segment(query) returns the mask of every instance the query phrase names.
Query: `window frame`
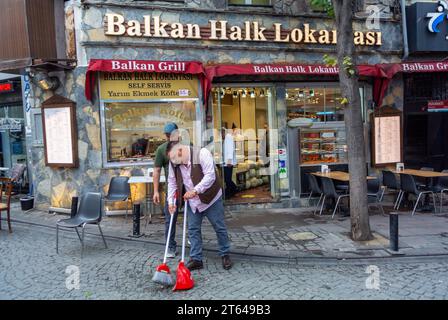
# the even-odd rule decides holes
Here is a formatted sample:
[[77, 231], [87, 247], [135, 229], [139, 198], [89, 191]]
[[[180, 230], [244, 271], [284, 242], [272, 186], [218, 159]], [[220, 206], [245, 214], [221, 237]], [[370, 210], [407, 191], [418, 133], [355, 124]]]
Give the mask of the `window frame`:
[[[105, 105], [108, 103], [143, 103], [151, 104], [164, 103], [173, 103], [178, 102], [193, 101], [195, 105], [195, 109], [196, 119], [192, 121], [194, 122], [194, 126], [199, 124], [201, 127], [196, 128], [197, 132], [202, 132], [203, 123], [202, 119], [204, 116], [201, 109], [200, 105], [201, 98], [174, 98], [170, 99], [137, 100], [100, 100], [100, 119], [101, 143], [102, 163], [102, 167], [107, 169], [114, 168], [132, 167], [147, 166], [154, 166], [154, 160], [144, 161], [146, 160], [138, 161], [118, 161], [108, 162], [108, 148], [106, 128]], [[202, 136], [197, 139], [202, 141]]]

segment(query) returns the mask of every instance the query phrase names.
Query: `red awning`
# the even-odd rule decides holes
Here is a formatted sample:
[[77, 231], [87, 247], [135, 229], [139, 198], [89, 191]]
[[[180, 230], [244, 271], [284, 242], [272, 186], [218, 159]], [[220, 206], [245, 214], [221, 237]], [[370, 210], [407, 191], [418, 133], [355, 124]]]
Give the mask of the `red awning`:
[[205, 70], [201, 62], [187, 61], [188, 62], [180, 61], [159, 61], [137, 60], [112, 60], [92, 59], [90, 61], [86, 75], [85, 86], [85, 95], [88, 100], [92, 100], [92, 92], [94, 85], [96, 72], [144, 72], [167, 73], [178, 73], [198, 75], [203, 92], [204, 101], [206, 101], [207, 95], [209, 88], [209, 83], [207, 79]]

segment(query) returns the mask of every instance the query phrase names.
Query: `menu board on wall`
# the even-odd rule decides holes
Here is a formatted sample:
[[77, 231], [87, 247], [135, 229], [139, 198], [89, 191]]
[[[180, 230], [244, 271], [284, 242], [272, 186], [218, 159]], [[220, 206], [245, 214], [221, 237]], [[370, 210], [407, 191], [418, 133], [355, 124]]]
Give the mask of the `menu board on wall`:
[[387, 114], [389, 115], [375, 116], [374, 117], [372, 132], [373, 135], [372, 140], [373, 147], [372, 154], [373, 159], [372, 160], [374, 166], [383, 166], [402, 162], [402, 139], [401, 118], [401, 114]]
[[78, 167], [77, 143], [75, 111], [75, 102], [58, 96], [54, 96], [42, 104], [42, 115], [44, 139], [46, 165], [53, 167]]

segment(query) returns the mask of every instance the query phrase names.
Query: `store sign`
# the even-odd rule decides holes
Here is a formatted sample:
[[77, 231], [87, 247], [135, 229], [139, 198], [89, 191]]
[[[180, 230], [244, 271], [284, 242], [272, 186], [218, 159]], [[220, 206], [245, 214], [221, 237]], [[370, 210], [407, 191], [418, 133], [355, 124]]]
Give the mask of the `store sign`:
[[18, 132], [22, 131], [22, 121], [20, 119], [6, 118], [0, 118], [0, 131], [2, 131], [3, 132], [8, 130], [12, 132]]
[[[113, 13], [109, 13], [105, 15], [105, 34], [109, 36], [120, 36], [154, 38], [186, 39], [201, 40], [240, 41], [314, 44], [331, 45], [337, 45], [337, 30], [313, 29], [309, 24], [305, 23], [301, 28], [287, 29], [280, 23], [273, 23], [271, 28], [262, 27], [260, 22], [252, 21], [245, 21], [239, 25], [231, 25], [228, 21], [222, 20], [208, 20], [208, 26], [200, 26], [197, 24], [192, 24], [172, 23], [164, 21], [158, 16], [144, 15], [141, 21], [133, 20], [126, 20], [124, 15]], [[382, 33], [370, 31], [366, 32], [358, 31], [354, 33], [354, 45], [378, 46], [382, 46]]]
[[409, 52], [439, 52], [448, 51], [448, 1], [438, 1], [436, 2], [419, 2], [406, 7], [408, 34]]
[[448, 100], [441, 100], [439, 101], [428, 101], [428, 112], [448, 112]]
[[[124, 72], [103, 72], [100, 76], [100, 91], [101, 99], [106, 100], [137, 100], [160, 99], [185, 98], [198, 98], [198, 80], [197, 76], [191, 74], [175, 73]], [[147, 64], [145, 68], [151, 68]]]
[[0, 83], [0, 93], [9, 93], [14, 91], [14, 87], [12, 82], [7, 82], [5, 83]]

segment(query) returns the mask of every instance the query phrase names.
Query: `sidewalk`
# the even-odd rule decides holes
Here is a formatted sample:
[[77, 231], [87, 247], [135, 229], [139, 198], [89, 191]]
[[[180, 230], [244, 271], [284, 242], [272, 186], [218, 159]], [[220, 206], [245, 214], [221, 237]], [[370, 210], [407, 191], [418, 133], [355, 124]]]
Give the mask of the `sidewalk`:
[[[396, 255], [389, 250], [389, 217], [371, 213], [370, 222], [374, 239], [366, 242], [355, 242], [350, 239], [350, 219], [346, 217], [335, 216], [333, 221], [330, 215], [314, 216], [310, 208], [282, 209], [265, 211], [249, 210], [245, 212], [226, 212], [226, 220], [232, 245], [232, 253], [246, 255], [277, 259], [322, 258], [345, 259], [374, 257], [379, 258], [390, 257]], [[409, 212], [401, 212], [399, 219], [399, 254], [411, 256], [428, 255], [441, 255], [448, 254], [448, 212], [440, 214], [424, 213], [417, 213], [412, 217]], [[145, 235], [137, 239], [129, 237], [132, 233], [132, 215], [128, 217], [127, 222], [122, 216], [111, 216], [105, 217], [102, 223], [103, 230], [106, 236], [143, 241], [150, 243], [164, 245], [164, 220], [160, 213], [153, 217], [153, 223], [146, 226], [146, 220], [141, 219], [141, 233]], [[57, 220], [68, 216], [60, 214], [55, 215], [35, 210], [27, 212], [21, 212], [19, 203], [15, 203], [12, 210], [13, 228], [15, 222], [32, 223], [54, 227]], [[208, 251], [217, 252], [216, 236], [209, 222], [205, 218], [203, 228], [203, 248]], [[176, 237], [179, 247], [181, 244], [182, 214], [178, 220]], [[87, 233], [97, 234], [99, 230], [93, 227], [87, 227]], [[7, 225], [3, 222], [3, 229]]]

